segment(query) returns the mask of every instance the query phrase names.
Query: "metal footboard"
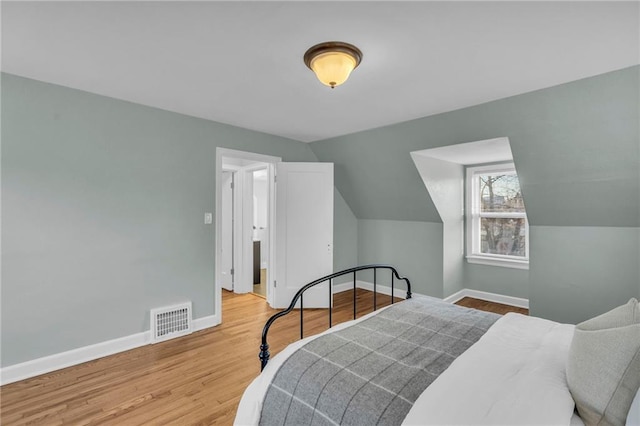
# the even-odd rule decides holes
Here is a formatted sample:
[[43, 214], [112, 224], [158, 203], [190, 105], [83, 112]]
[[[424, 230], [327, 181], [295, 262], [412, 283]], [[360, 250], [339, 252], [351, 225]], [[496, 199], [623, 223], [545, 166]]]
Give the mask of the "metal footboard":
[[300, 338], [303, 339], [303, 294], [308, 289], [324, 282], [329, 281], [329, 307], [328, 311], [329, 319], [329, 327], [332, 327], [332, 302], [333, 292], [331, 280], [338, 277], [349, 274], [353, 274], [353, 318], [356, 319], [356, 275], [358, 271], [367, 270], [373, 270], [373, 310], [377, 310], [377, 301], [376, 297], [377, 293], [377, 269], [386, 269], [391, 271], [391, 303], [394, 303], [394, 289], [395, 279], [401, 280], [405, 282], [407, 287], [406, 294], [407, 299], [411, 298], [411, 288], [410, 281], [405, 277], [401, 277], [393, 266], [381, 264], [371, 264], [351, 268], [322, 277], [307, 284], [298, 291], [293, 298], [288, 308], [271, 316], [267, 321], [263, 329], [259, 356], [262, 371], [270, 359], [269, 346], [267, 340], [268, 331], [275, 320], [288, 314], [294, 309], [299, 299], [300, 301]]

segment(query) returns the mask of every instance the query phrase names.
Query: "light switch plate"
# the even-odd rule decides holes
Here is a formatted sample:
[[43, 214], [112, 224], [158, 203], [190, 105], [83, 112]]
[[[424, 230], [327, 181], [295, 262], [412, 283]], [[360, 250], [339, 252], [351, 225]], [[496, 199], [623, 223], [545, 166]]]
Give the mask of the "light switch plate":
[[212, 224], [212, 213], [208, 212], [205, 212], [204, 217], [204, 223], [207, 224]]

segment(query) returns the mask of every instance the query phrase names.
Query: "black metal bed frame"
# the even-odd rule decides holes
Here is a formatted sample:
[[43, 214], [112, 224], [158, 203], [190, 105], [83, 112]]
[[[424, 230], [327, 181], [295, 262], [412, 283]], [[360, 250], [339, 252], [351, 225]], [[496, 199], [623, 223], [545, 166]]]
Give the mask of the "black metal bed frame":
[[356, 275], [357, 271], [373, 269], [373, 311], [377, 310], [376, 290], [377, 280], [377, 275], [376, 273], [378, 269], [386, 269], [391, 270], [391, 303], [394, 304], [394, 276], [399, 280], [405, 281], [407, 288], [406, 295], [406, 299], [411, 298], [411, 288], [410, 281], [405, 277], [401, 277], [393, 266], [382, 264], [371, 264], [351, 268], [322, 277], [311, 282], [302, 287], [294, 296], [288, 308], [275, 314], [268, 319], [263, 329], [259, 357], [261, 364], [261, 372], [265, 367], [270, 359], [269, 347], [267, 340], [267, 336], [269, 329], [275, 320], [290, 313], [295, 307], [298, 300], [300, 300], [300, 339], [303, 339], [303, 293], [310, 288], [329, 280], [329, 307], [328, 311], [329, 317], [329, 328], [332, 328], [332, 299], [333, 295], [332, 280], [337, 277], [353, 273], [353, 319], [356, 319]]

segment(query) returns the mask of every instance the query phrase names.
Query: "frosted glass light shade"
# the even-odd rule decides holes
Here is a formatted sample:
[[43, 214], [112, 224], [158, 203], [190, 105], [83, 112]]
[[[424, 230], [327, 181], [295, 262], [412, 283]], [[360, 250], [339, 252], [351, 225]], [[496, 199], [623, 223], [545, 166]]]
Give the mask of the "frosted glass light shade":
[[354, 46], [346, 43], [338, 42], [328, 42], [316, 45], [309, 49], [304, 56], [304, 60], [306, 64], [316, 75], [320, 82], [332, 88], [342, 84], [347, 80], [350, 74], [359, 64], [363, 54]]
[[350, 74], [356, 65], [355, 59], [351, 56], [342, 52], [328, 52], [317, 56], [311, 61], [310, 68], [313, 70], [320, 82], [333, 88], [344, 83], [348, 78]]

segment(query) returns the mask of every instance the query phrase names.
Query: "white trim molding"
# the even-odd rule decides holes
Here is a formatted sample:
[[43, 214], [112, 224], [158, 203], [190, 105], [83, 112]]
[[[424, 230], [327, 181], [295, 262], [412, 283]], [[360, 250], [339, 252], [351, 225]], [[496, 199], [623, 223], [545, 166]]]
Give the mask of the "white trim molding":
[[487, 301], [497, 303], [508, 305], [521, 308], [529, 309], [529, 301], [528, 299], [509, 296], [493, 293], [469, 289], [463, 289], [443, 299], [445, 301], [451, 303], [455, 303], [465, 297], [469, 297]]
[[202, 330], [216, 326], [220, 324], [221, 322], [219, 315], [211, 315], [206, 317], [198, 318], [193, 320], [193, 330], [194, 332]]
[[529, 262], [525, 260], [520, 260], [501, 258], [492, 258], [488, 256], [484, 256], [470, 255], [471, 256], [466, 256], [466, 260], [468, 263], [502, 267], [529, 270]]
[[[376, 289], [377, 293], [383, 294], [391, 296], [391, 287], [387, 285], [376, 284]], [[370, 291], [373, 291], [373, 283], [364, 281], [357, 280], [357, 287]], [[406, 289], [402, 288], [398, 287], [394, 288], [394, 296], [402, 299], [406, 299]]]
[[[509, 296], [465, 288], [441, 300], [450, 303], [455, 303], [465, 297], [469, 297], [496, 303], [508, 305], [521, 308], [529, 309], [529, 300], [527, 299]], [[350, 290], [353, 288], [353, 281], [334, 285], [333, 290], [334, 294]], [[357, 280], [356, 283], [357, 288], [373, 291], [373, 283]], [[391, 286], [383, 285], [378, 284], [376, 287], [378, 293], [391, 295]], [[403, 288], [394, 289], [394, 296], [404, 299], [406, 298], [406, 292]], [[412, 292], [412, 297], [431, 297], [418, 293]]]
[[351, 282], [347, 282], [339, 284], [334, 284], [333, 287], [333, 294], [335, 294], [339, 293], [353, 289], [353, 282], [349, 281]]
[[[339, 293], [353, 289], [353, 280], [348, 282], [339, 284], [333, 284], [333, 294]], [[373, 291], [373, 283], [360, 280], [356, 280], [356, 288], [364, 289], [369, 291]], [[376, 289], [377, 293], [388, 295], [391, 296], [391, 287], [387, 285], [377, 284]], [[394, 296], [399, 298], [406, 299], [406, 290], [403, 288], [399, 288], [404, 284], [399, 284], [401, 285], [394, 289]], [[411, 294], [415, 295], [414, 293]]]
[[[215, 297], [214, 312], [222, 313], [222, 241], [221, 237], [222, 233], [221, 213], [222, 209], [222, 194], [221, 187], [222, 183], [223, 157], [235, 159], [250, 163], [266, 163], [268, 171], [269, 210], [268, 217], [270, 234], [275, 230], [275, 206], [273, 202], [275, 198], [274, 191], [275, 164], [282, 161], [282, 158], [268, 155], [217, 147], [215, 163], [215, 204], [214, 227], [215, 252], [214, 256], [215, 268]], [[240, 216], [235, 222], [234, 235], [234, 291], [239, 292], [251, 291], [241, 283], [251, 286], [246, 277], [250, 277], [251, 264], [248, 260], [252, 244], [251, 234], [246, 234], [247, 229], [243, 230], [241, 210], [243, 198], [242, 194], [246, 192], [245, 178], [248, 171], [247, 167], [239, 167], [234, 186], [237, 196], [235, 198], [234, 207]], [[271, 234], [268, 239], [269, 240], [267, 276], [267, 302], [271, 304], [273, 279], [271, 274], [273, 270], [274, 258], [271, 254], [275, 252], [275, 238]]]
[[[8, 366], [0, 369], [0, 385], [4, 385], [83, 363], [150, 344], [151, 340], [151, 331], [142, 332], [67, 351]], [[193, 331], [199, 331], [221, 324], [218, 314], [204, 317], [193, 320]]]
[[[529, 269], [529, 248], [530, 234], [526, 211], [482, 211], [481, 204], [482, 196], [479, 183], [482, 175], [509, 175], [518, 177], [513, 161], [508, 163], [477, 165], [466, 168], [465, 208], [466, 228], [466, 259], [468, 263], [481, 264], [500, 267], [523, 269]], [[491, 254], [482, 252], [481, 245], [481, 222], [482, 218], [505, 219], [515, 219], [524, 220], [524, 256], [519, 256], [503, 254]], [[518, 192], [522, 201], [522, 198], [518, 180]]]

